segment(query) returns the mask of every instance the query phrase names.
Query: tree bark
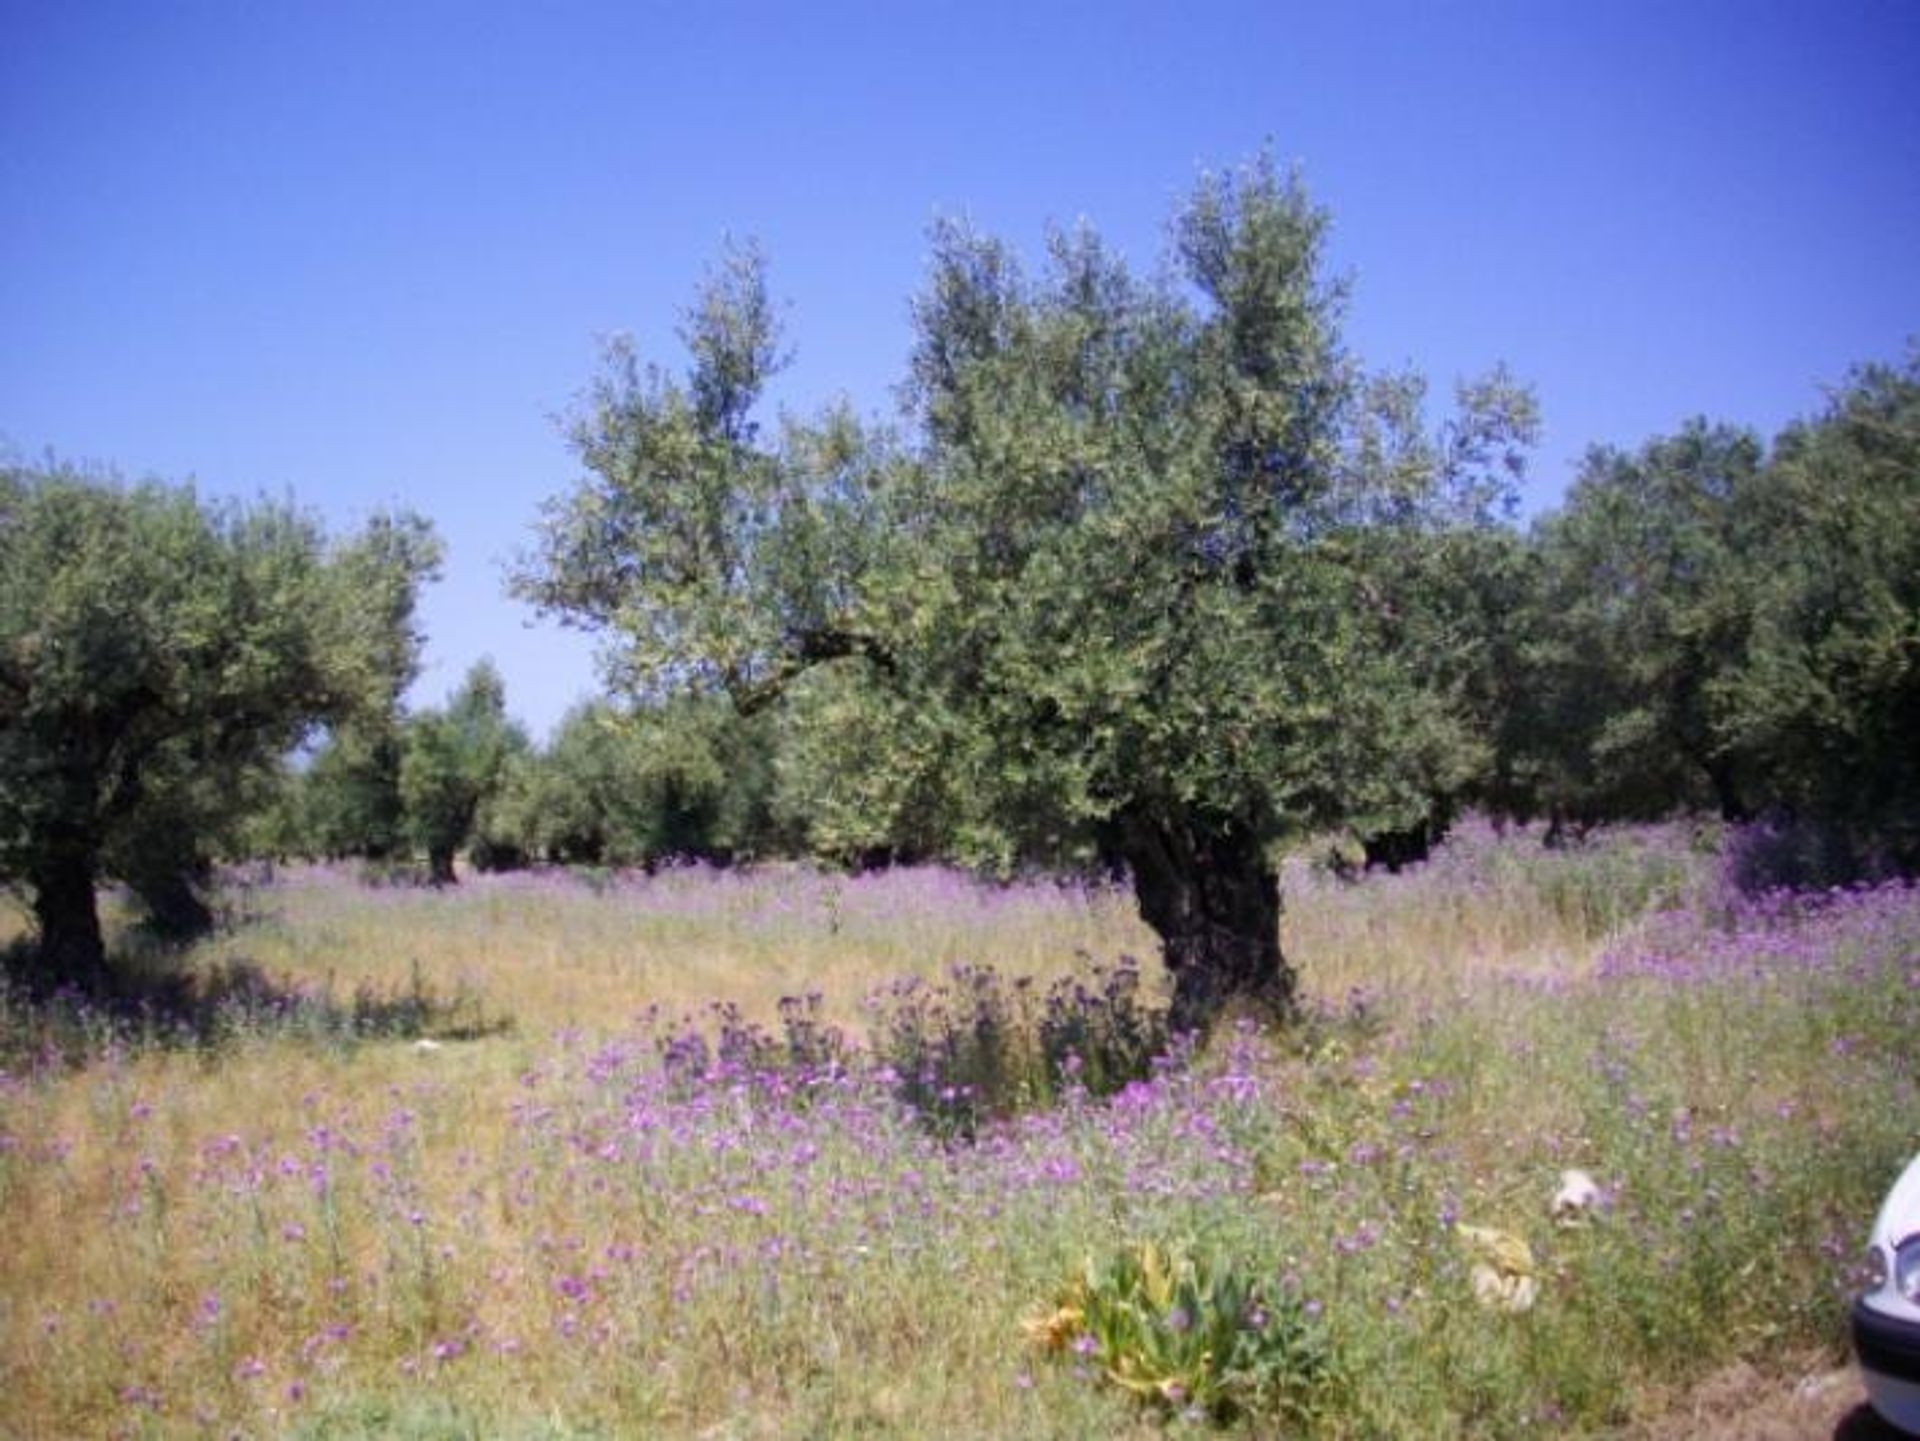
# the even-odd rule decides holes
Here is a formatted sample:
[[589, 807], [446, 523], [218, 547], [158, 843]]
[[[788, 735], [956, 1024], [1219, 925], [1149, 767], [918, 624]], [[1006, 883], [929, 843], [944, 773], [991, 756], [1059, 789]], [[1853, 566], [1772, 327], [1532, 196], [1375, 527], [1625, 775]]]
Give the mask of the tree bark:
[[1450, 828], [1451, 818], [1445, 806], [1436, 805], [1429, 814], [1413, 825], [1397, 830], [1379, 832], [1362, 838], [1362, 848], [1367, 869], [1383, 868], [1396, 875], [1405, 868], [1428, 860], [1434, 847], [1444, 840]]
[[104, 942], [97, 909], [94, 857], [89, 849], [77, 844], [51, 848], [34, 868], [30, 878], [34, 894], [33, 908], [39, 933], [37, 963], [42, 976], [56, 984], [74, 984], [91, 989], [104, 979], [106, 966]]
[[1282, 1020], [1294, 1014], [1297, 978], [1282, 953], [1278, 931], [1281, 907], [1278, 877], [1257, 834], [1238, 820], [1130, 813], [1119, 822], [1118, 847], [1131, 872], [1142, 917], [1160, 938], [1163, 959], [1175, 982], [1170, 1020], [1176, 1030], [1205, 1030], [1227, 1007], [1243, 1004]]
[[450, 848], [437, 848], [429, 847], [429, 883], [434, 886], [445, 886], [456, 885], [458, 881], [454, 865], [454, 851]]
[[214, 929], [215, 916], [195, 885], [205, 880], [202, 867], [195, 865], [187, 868], [169, 867], [133, 878], [129, 883], [147, 911], [147, 922], [156, 935], [168, 941], [182, 943], [203, 937]]

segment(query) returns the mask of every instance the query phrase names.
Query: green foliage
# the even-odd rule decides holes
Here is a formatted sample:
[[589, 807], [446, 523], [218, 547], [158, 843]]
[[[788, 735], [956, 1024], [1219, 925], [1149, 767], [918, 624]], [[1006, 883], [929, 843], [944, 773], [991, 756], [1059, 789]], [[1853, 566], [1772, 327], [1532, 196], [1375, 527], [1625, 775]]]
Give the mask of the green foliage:
[[770, 812], [774, 775], [767, 716], [741, 717], [723, 702], [682, 697], [638, 712], [622, 721], [628, 756], [629, 791], [624, 798], [618, 858], [645, 862], [694, 857], [728, 860], [762, 854], [774, 847], [774, 822]]
[[840, 663], [820, 667], [797, 681], [776, 720], [772, 806], [775, 821], [783, 832], [801, 838], [812, 855], [843, 866], [878, 860], [908, 862], [939, 855], [954, 855], [990, 868], [1008, 862], [1011, 848], [1001, 833], [962, 823], [963, 803], [947, 761], [954, 730], [938, 708], [916, 704], [887, 688], [872, 685], [855, 665]]
[[314, 724], [378, 706], [408, 674], [418, 642], [411, 629], [412, 595], [438, 559], [429, 531], [412, 517], [380, 521], [345, 543], [330, 543], [311, 519], [283, 504], [209, 506], [188, 490], [151, 483], [133, 485], [51, 464], [0, 473], [0, 801], [0, 872], [32, 890], [48, 973], [81, 977], [98, 971], [104, 959], [92, 892], [102, 873], [126, 879], [143, 897], [175, 901], [268, 790], [280, 756]]
[[404, 849], [408, 840], [400, 787], [402, 695], [418, 674], [419, 638], [413, 627], [417, 585], [405, 579], [432, 574], [439, 562], [440, 546], [423, 520], [404, 516], [378, 517], [338, 557], [341, 581], [356, 591], [367, 614], [376, 621], [348, 638], [345, 662], [358, 672], [360, 701], [330, 727], [326, 740], [282, 798], [281, 836], [287, 849], [311, 855], [384, 859]]
[[[616, 348], [572, 432], [586, 477], [547, 509], [538, 552], [520, 566], [517, 590], [546, 610], [616, 636], [612, 680], [641, 697], [722, 691], [751, 713], [790, 693], [816, 715], [786, 779], [789, 808], [818, 815], [823, 843], [840, 853], [925, 846], [995, 865], [1104, 853], [1128, 860], [1193, 1011], [1218, 992], [1258, 988], [1284, 1003], [1292, 991], [1275, 940], [1278, 901], [1265, 849], [1276, 837], [1338, 821], [1410, 825], [1484, 762], [1469, 721], [1485, 660], [1455, 620], [1467, 536], [1492, 528], [1533, 427], [1531, 400], [1501, 374], [1460, 389], [1458, 418], [1429, 435], [1417, 381], [1366, 378], [1341, 347], [1341, 287], [1322, 270], [1326, 216], [1265, 159], [1233, 175], [1205, 178], [1176, 220], [1169, 278], [1141, 279], [1087, 229], [1051, 236], [1045, 269], [1031, 280], [1006, 246], [953, 224], [936, 227], [906, 392], [918, 437], [910, 444], [836, 410], [763, 443], [749, 415], [781, 352], [759, 256], [733, 254], [702, 290], [683, 334], [692, 364], [681, 382]], [[804, 691], [797, 678], [826, 666], [840, 673]]]
[[1778, 438], [1740, 578], [1752, 619], [1741, 660], [1714, 688], [1719, 738], [1748, 784], [1755, 805], [1825, 827], [1844, 870], [1920, 869], [1920, 602], [1920, 355], [1919, 351], [1902, 367], [1868, 366], [1852, 374], [1816, 419], [1790, 427]]
[[544, 751], [521, 751], [508, 758], [498, 785], [477, 816], [474, 859], [483, 868], [504, 869], [541, 859], [568, 864], [597, 865], [634, 858], [625, 841], [632, 829], [628, 817], [634, 785], [632, 745], [617, 713], [603, 702], [578, 706], [565, 716]]
[[577, 708], [565, 717], [544, 752], [515, 752], [477, 819], [476, 862], [498, 866], [541, 860], [572, 864], [647, 865], [676, 858], [736, 859], [795, 848], [800, 834], [782, 832], [774, 814], [775, 762], [769, 717], [741, 717], [723, 702], [683, 697], [628, 713], [601, 701]]
[[522, 770], [508, 789], [507, 804], [518, 804], [519, 825], [508, 827], [521, 835], [528, 851], [557, 860], [598, 865], [621, 852], [623, 839], [634, 829], [627, 814], [632, 788], [633, 753], [617, 714], [603, 704], [594, 704], [573, 709], [563, 720], [538, 763]]
[[418, 675], [421, 640], [415, 621], [420, 582], [437, 578], [444, 551], [429, 522], [409, 512], [374, 515], [362, 530], [336, 546], [331, 565], [335, 586], [349, 605], [337, 609], [337, 625], [328, 633], [335, 665], [344, 677], [351, 703], [340, 719], [375, 726], [392, 725], [403, 694]]
[[417, 844], [427, 852], [431, 876], [436, 885], [454, 882], [453, 858], [471, 837], [482, 806], [497, 792], [511, 759], [527, 750], [525, 734], [507, 717], [503, 681], [489, 661], [477, 662], [443, 710], [427, 710], [412, 717], [407, 726], [400, 770], [400, 787], [409, 827]]
[[292, 823], [301, 850], [317, 856], [387, 858], [403, 850], [408, 842], [404, 802], [400, 790], [402, 739], [397, 718], [374, 717], [335, 728], [295, 783], [289, 803], [298, 809]]
[[1920, 725], [1920, 363], [1856, 371], [1817, 418], [1788, 427], [1768, 451], [1750, 432], [1696, 421], [1633, 452], [1593, 450], [1563, 510], [1541, 523], [1533, 537], [1532, 576], [1511, 628], [1515, 675], [1499, 728], [1504, 805], [1582, 824], [1712, 806], [1729, 819], [1771, 816], [1803, 859], [1802, 874], [1823, 879], [1920, 865], [1920, 761], [1912, 741]]
[[1633, 454], [1599, 447], [1590, 452], [1562, 511], [1544, 520], [1536, 533], [1537, 593], [1520, 623], [1527, 640], [1527, 686], [1510, 721], [1535, 808], [1578, 820], [1652, 818], [1682, 807], [1714, 806], [1732, 816], [1742, 809], [1734, 772], [1718, 739], [1713, 687], [1737, 654], [1750, 613], [1737, 565], [1764, 478], [1762, 445], [1750, 432], [1694, 421], [1673, 436], [1652, 439]]
[[[1175, 226], [1187, 292], [1137, 281], [1089, 232], [1054, 237], [1045, 276], [1029, 283], [998, 245], [954, 228], [938, 232], [916, 366], [930, 446], [909, 487], [927, 536], [910, 561], [912, 589], [927, 612], [929, 678], [960, 724], [961, 794], [1026, 848], [1049, 850], [1081, 826], [1106, 826], [1136, 811], [1148, 825], [1216, 834], [1232, 820], [1255, 841], [1358, 814], [1409, 819], [1425, 812], [1448, 753], [1466, 740], [1389, 583], [1409, 575], [1403, 561], [1451, 524], [1452, 487], [1474, 463], [1408, 430], [1418, 415], [1405, 390], [1370, 386], [1338, 347], [1339, 290], [1319, 273], [1324, 220], [1295, 183], [1259, 166], [1243, 175], [1204, 182]], [[970, 328], [981, 310], [997, 317], [990, 336]]]
[[1050, 1352], [1086, 1357], [1106, 1380], [1163, 1409], [1197, 1413], [1221, 1424], [1245, 1417], [1256, 1424], [1306, 1425], [1313, 1420], [1333, 1378], [1333, 1357], [1328, 1337], [1295, 1294], [1265, 1281], [1247, 1264], [1182, 1246], [1165, 1248], [1148, 1241], [1085, 1264], [1058, 1293], [1053, 1312], [1028, 1323], [1029, 1334]]

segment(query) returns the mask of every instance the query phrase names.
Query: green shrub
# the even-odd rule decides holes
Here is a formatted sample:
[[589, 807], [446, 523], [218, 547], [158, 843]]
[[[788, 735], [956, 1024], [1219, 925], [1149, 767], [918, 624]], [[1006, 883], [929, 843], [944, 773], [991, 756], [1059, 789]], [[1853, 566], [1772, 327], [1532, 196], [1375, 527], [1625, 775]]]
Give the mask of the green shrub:
[[1334, 1375], [1331, 1347], [1316, 1318], [1296, 1295], [1260, 1280], [1243, 1263], [1146, 1241], [1101, 1261], [1091, 1260], [1060, 1289], [1052, 1311], [1027, 1323], [1033, 1340], [1056, 1355], [1078, 1357], [1101, 1376], [1150, 1405], [1223, 1424], [1238, 1420], [1307, 1422], [1318, 1412]]

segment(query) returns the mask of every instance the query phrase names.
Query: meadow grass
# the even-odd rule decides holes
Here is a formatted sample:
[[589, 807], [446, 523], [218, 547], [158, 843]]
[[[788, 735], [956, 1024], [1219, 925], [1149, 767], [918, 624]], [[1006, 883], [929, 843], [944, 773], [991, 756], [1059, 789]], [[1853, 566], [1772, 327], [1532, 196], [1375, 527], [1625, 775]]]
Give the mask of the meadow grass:
[[[799, 870], [619, 878], [483, 877], [448, 893], [364, 889], [339, 871], [293, 871], [235, 894], [236, 924], [175, 964], [205, 975], [248, 965], [306, 1004], [246, 1008], [190, 1037], [7, 1004], [0, 1096], [0, 1432], [9, 1435], [1124, 1435], [1213, 1426], [1345, 1436], [1604, 1434], [1650, 1417], [1717, 1365], [1842, 1344], [1843, 1285], [1880, 1193], [1918, 1141], [1920, 896], [1906, 888], [1743, 900], [1723, 888], [1708, 839], [1675, 829], [1616, 833], [1570, 853], [1471, 826], [1423, 868], [1355, 883], [1291, 863], [1285, 938], [1309, 995], [1307, 1020], [1281, 1035], [1233, 1027], [1094, 1093], [1058, 1069], [1040, 1107], [987, 1109], [962, 1133], [930, 1123], [884, 1045], [899, 997], [948, 988], [947, 1026], [980, 1036], [962, 964], [1053, 982], [1152, 947], [1125, 894], [1097, 886], [984, 887], [940, 871], [836, 879]], [[1324, 1358], [1248, 1406], [1204, 1412], [1181, 1384], [1137, 1396], [1108, 1376], [1175, 1376], [1121, 1356], [1127, 1327], [1037, 1344], [1026, 1328], [1148, 1244], [1259, 1288]], [[1481, 1304], [1466, 1225], [1497, 1228], [1527, 1243], [1536, 1299], [1520, 1313]], [[1602, 1198], [1582, 1225], [1556, 1228], [1546, 1206], [1565, 1167], [1591, 1171]], [[1197, 1319], [1188, 1300], [1140, 1320], [1138, 1345], [1174, 1345]], [[419, 1005], [352, 1023], [352, 993]], [[715, 1044], [716, 1023], [764, 1044]]]
[[618, 1029], [645, 1013], [695, 1013], [718, 1001], [731, 1002], [752, 1019], [773, 1021], [781, 998], [815, 991], [830, 997], [833, 1020], [855, 1026], [867, 990], [903, 977], [937, 978], [958, 963], [1051, 979], [1072, 970], [1085, 956], [1151, 955], [1154, 942], [1123, 892], [1079, 883], [994, 886], [936, 867], [907, 868], [856, 878], [785, 866], [748, 870], [689, 865], [648, 874], [585, 875], [551, 871], [476, 876], [454, 889], [359, 887], [347, 869], [309, 868], [248, 890], [236, 903], [254, 918], [205, 952], [210, 959], [244, 956], [278, 975], [333, 979], [341, 988], [391, 986], [417, 968], [430, 988], [493, 997], [521, 1031], [541, 1036], [562, 1028]]

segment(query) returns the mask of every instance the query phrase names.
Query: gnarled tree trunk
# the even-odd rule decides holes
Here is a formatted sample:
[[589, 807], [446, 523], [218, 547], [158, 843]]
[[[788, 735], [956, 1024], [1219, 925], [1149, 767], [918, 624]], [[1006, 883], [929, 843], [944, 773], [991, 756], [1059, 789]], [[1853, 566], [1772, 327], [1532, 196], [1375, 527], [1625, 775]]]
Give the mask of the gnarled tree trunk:
[[1366, 866], [1369, 870], [1381, 868], [1396, 874], [1405, 868], [1428, 861], [1433, 849], [1444, 840], [1451, 826], [1450, 809], [1443, 803], [1436, 803], [1428, 814], [1412, 825], [1396, 830], [1380, 831], [1363, 837], [1361, 842]]
[[1278, 876], [1257, 833], [1236, 819], [1134, 811], [1119, 818], [1115, 841], [1132, 874], [1142, 917], [1160, 938], [1164, 960], [1175, 982], [1170, 1020], [1177, 1030], [1205, 1029], [1227, 1006], [1244, 1003], [1281, 1019], [1293, 1013], [1297, 978], [1281, 952], [1278, 928], [1281, 910]]
[[79, 842], [50, 847], [32, 871], [33, 907], [39, 934], [37, 961], [40, 972], [49, 982], [93, 988], [105, 977], [106, 965], [104, 943], [97, 909], [95, 863], [92, 850]]
[[148, 924], [156, 935], [170, 942], [183, 943], [203, 937], [214, 929], [215, 916], [198, 889], [208, 878], [206, 867], [194, 862], [188, 866], [156, 868], [131, 880], [130, 884], [146, 909]]

